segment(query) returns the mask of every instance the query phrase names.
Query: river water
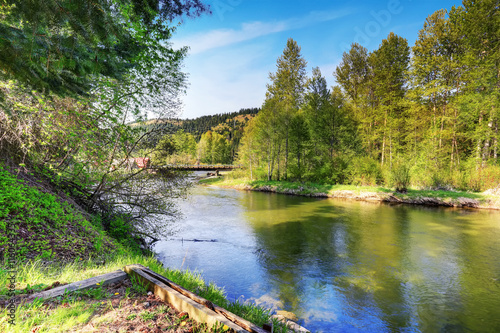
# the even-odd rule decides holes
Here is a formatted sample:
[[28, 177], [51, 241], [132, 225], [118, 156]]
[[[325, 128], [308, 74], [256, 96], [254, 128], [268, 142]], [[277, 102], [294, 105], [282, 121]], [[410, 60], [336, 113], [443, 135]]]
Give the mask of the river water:
[[291, 311], [299, 317], [299, 323], [312, 331], [325, 332], [500, 332], [500, 211], [469, 210], [324, 199], [318, 199], [200, 186], [195, 186], [189, 199], [179, 203], [185, 216], [173, 229], [172, 235], [156, 244], [155, 249], [161, 261], [169, 267], [200, 272], [206, 281], [212, 281], [224, 288], [230, 300], [250, 301], [270, 308]]

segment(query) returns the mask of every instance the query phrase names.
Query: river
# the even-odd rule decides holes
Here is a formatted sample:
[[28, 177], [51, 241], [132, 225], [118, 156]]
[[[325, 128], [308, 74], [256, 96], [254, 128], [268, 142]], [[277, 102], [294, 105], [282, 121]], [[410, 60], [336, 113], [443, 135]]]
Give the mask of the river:
[[315, 332], [500, 332], [500, 213], [496, 211], [456, 209], [329, 199], [317, 199], [258, 192], [249, 192], [195, 185], [189, 198], [179, 203], [184, 217], [173, 229], [172, 235], [156, 244], [155, 249], [161, 261], [168, 267], [200, 272], [206, 281], [211, 281], [224, 288], [230, 300], [250, 301], [270, 308], [290, 311], [297, 315], [300, 324]]

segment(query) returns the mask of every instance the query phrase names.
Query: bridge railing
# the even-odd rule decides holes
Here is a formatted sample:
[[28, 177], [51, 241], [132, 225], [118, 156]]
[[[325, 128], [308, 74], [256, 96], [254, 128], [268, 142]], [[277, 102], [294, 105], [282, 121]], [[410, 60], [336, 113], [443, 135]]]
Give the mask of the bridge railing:
[[240, 165], [217, 164], [212, 165], [200, 164], [193, 165], [185, 164], [166, 164], [168, 165], [158, 166], [154, 166], [151, 168], [155, 168], [176, 169], [194, 169], [192, 170], [201, 169], [237, 169], [242, 168], [242, 166]]

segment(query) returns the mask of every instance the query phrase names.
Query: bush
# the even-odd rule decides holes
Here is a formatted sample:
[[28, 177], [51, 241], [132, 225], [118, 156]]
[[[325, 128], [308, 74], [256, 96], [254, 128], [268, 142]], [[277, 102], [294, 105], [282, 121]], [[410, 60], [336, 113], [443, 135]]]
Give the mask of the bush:
[[496, 165], [488, 165], [487, 167], [471, 170], [469, 171], [468, 184], [468, 189], [475, 192], [479, 192], [487, 190], [496, 188], [500, 183], [500, 167]]
[[391, 171], [391, 185], [395, 188], [397, 192], [402, 193], [406, 193], [411, 181], [411, 176], [410, 167], [405, 163], [399, 163], [394, 165]]
[[368, 156], [359, 156], [353, 158], [347, 172], [348, 176], [348, 180], [350, 184], [357, 185], [365, 185], [372, 186], [377, 185], [383, 183], [383, 177], [382, 170], [378, 162], [374, 159]]

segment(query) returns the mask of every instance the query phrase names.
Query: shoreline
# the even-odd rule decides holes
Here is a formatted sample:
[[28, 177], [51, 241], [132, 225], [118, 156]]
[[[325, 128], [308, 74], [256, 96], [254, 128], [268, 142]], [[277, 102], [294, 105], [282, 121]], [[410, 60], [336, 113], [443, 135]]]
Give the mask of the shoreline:
[[200, 184], [224, 188], [231, 188], [239, 190], [265, 192], [298, 196], [322, 198], [332, 198], [362, 201], [380, 202], [396, 204], [403, 204], [422, 205], [426, 206], [483, 209], [500, 210], [500, 196], [482, 193], [457, 192], [452, 191], [415, 190], [411, 189], [406, 193], [398, 193], [389, 189], [378, 187], [339, 185], [320, 185], [308, 183], [287, 182], [277, 181], [254, 181], [239, 179], [210, 178], [199, 182]]

